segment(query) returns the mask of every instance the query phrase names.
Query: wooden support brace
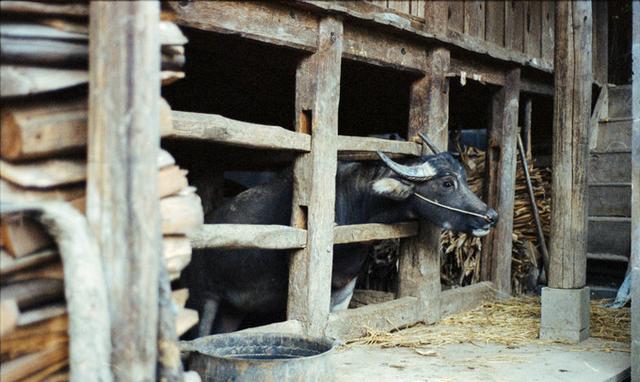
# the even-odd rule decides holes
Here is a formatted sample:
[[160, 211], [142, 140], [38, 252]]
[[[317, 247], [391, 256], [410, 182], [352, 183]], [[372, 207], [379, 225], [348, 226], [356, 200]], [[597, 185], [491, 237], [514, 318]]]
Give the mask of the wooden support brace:
[[338, 108], [340, 92], [340, 79], [343, 36], [343, 28], [341, 20], [328, 16], [320, 21], [317, 52], [301, 61], [296, 72], [296, 128], [298, 132], [311, 134], [311, 152], [300, 156], [294, 163], [294, 182], [292, 213], [292, 227], [307, 229], [307, 244], [304, 249], [294, 252], [291, 257], [287, 314], [289, 320], [301, 321], [308, 334], [320, 334], [324, 329], [329, 312], [331, 281], [335, 192], [335, 179], [337, 167]]
[[485, 194], [488, 205], [498, 211], [499, 219], [497, 225], [486, 239], [482, 254], [481, 276], [483, 280], [492, 280], [498, 290], [506, 294], [511, 294], [511, 265], [513, 214], [517, 144], [517, 131], [520, 85], [520, 69], [512, 69], [507, 73], [504, 86], [493, 97], [491, 109], [491, 123], [488, 140], [487, 159], [486, 171], [489, 178], [485, 190]]
[[[413, 296], [419, 297], [418, 318], [431, 323], [438, 320], [440, 310], [439, 306], [441, 286], [440, 281], [440, 229], [433, 225], [421, 222], [418, 236], [402, 241], [399, 262], [399, 270], [398, 297]], [[447, 73], [449, 68], [450, 54], [448, 50], [443, 48], [436, 48], [428, 53], [426, 63], [426, 76], [418, 80], [412, 85], [410, 97], [409, 128], [408, 136], [410, 140], [416, 140], [418, 132], [423, 132], [429, 135], [430, 139], [440, 148], [446, 150], [448, 139], [448, 112], [449, 98]]]
[[94, 2], [90, 4], [90, 58], [87, 217], [100, 248], [107, 281], [111, 321], [111, 367], [116, 380], [156, 380], [157, 355], [159, 258], [161, 254], [160, 211], [157, 198], [149, 196], [157, 195], [157, 160], [159, 148], [160, 51], [158, 23], [160, 15], [158, 1], [143, 2]]

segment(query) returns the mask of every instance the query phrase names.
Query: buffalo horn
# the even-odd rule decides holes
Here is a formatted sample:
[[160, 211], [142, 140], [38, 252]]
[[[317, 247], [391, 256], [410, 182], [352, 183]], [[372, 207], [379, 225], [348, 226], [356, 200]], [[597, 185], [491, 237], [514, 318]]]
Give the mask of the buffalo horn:
[[403, 178], [413, 181], [424, 181], [434, 176], [435, 175], [432, 170], [431, 166], [406, 166], [395, 162], [387, 156], [381, 151], [377, 151], [377, 153], [380, 158], [390, 169]]
[[429, 148], [434, 154], [439, 154], [439, 150], [436, 147], [424, 133], [420, 132], [418, 134], [419, 136], [422, 140]]

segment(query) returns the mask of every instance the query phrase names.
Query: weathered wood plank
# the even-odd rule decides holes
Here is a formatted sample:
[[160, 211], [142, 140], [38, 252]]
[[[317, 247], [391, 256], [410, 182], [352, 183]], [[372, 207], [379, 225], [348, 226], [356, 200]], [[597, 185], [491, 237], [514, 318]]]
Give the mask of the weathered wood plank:
[[592, 56], [593, 62], [593, 77], [595, 81], [606, 89], [608, 82], [608, 24], [609, 20], [608, 15], [608, 2], [604, 1], [593, 1], [592, 5], [593, 23], [592, 34], [593, 52]]
[[[431, 323], [439, 319], [439, 309], [441, 287], [440, 280], [440, 228], [425, 222], [421, 222], [418, 235], [409, 239], [402, 241], [399, 258], [398, 271], [398, 297], [413, 296], [418, 298], [417, 314], [418, 319]], [[408, 134], [409, 139], [417, 139], [418, 133], [423, 132], [427, 134], [435, 145], [445, 150], [448, 142], [449, 94], [449, 86], [447, 77], [450, 61], [450, 54], [448, 50], [443, 48], [436, 48], [429, 52], [426, 64], [429, 75], [413, 83], [411, 89]], [[424, 146], [422, 154], [428, 154], [428, 149]]]
[[390, 8], [402, 13], [409, 14], [410, 12], [410, 4], [411, 0], [388, 0], [388, 8]]
[[449, 6], [449, 2], [441, 0], [430, 0], [422, 3], [423, 13], [425, 20], [425, 29], [433, 34], [441, 36], [446, 36], [448, 19]]
[[194, 139], [228, 144], [234, 146], [254, 148], [286, 150], [309, 152], [311, 145], [311, 138], [307, 135], [290, 131], [278, 126], [263, 125], [233, 120], [219, 115], [187, 112], [176, 111], [172, 113], [173, 125], [173, 132], [168, 137], [173, 138]]
[[[411, 15], [424, 19], [425, 17], [425, 8], [428, 1], [424, 0], [412, 0], [411, 3], [411, 9], [410, 11]], [[442, 22], [446, 29], [446, 17], [445, 17]], [[444, 3], [444, 1], [441, 2]]]
[[460, 33], [464, 31], [464, 1], [448, 1], [448, 30], [454, 31]]
[[307, 234], [304, 229], [275, 225], [256, 225], [234, 224], [205, 224], [190, 236], [191, 243], [194, 249], [220, 248], [233, 249], [245, 249], [249, 248], [270, 249], [300, 249], [306, 246], [307, 238]]
[[407, 223], [387, 224], [365, 224], [338, 226], [334, 227], [334, 244], [340, 244], [372, 241], [415, 236], [418, 232], [418, 224], [414, 222]]
[[584, 2], [566, 3], [556, 3], [555, 87], [553, 137], [553, 173], [552, 177], [553, 205], [551, 221], [550, 264], [549, 286], [553, 288], [583, 288], [586, 281], [587, 228], [587, 178], [589, 158], [589, 128], [591, 112], [592, 75], [592, 23], [591, 4]]
[[481, 62], [474, 62], [469, 60], [468, 56], [464, 57], [451, 57], [450, 63], [449, 74], [451, 76], [465, 76], [466, 80], [473, 80], [484, 84], [485, 83], [502, 86], [505, 81], [505, 74], [503, 69], [498, 67]]
[[399, 299], [383, 303], [372, 305], [368, 305], [358, 308], [345, 310], [329, 314], [325, 335], [331, 337], [346, 340], [360, 337], [366, 333], [368, 329], [387, 331], [400, 328], [414, 323], [420, 320], [415, 313], [418, 301], [416, 297], [404, 297]]
[[[631, 329], [632, 336], [631, 345], [631, 379], [640, 381], [640, 302], [640, 256], [640, 192], [636, 191], [632, 193], [632, 235], [631, 272], [633, 272], [631, 289], [632, 301], [631, 314], [632, 318]], [[640, 3], [634, 2], [632, 6], [632, 54], [633, 66], [632, 89], [632, 114], [634, 118], [632, 129], [632, 180], [634, 185], [640, 184], [640, 68]]]
[[152, 380], [156, 378], [157, 356], [159, 270], [161, 251], [160, 211], [157, 198], [148, 196], [156, 194], [157, 159], [159, 150], [160, 49], [158, 24], [160, 16], [159, 2], [95, 2], [90, 4], [90, 58], [87, 217], [98, 243], [108, 284], [111, 322], [111, 367], [115, 378], [119, 380]]
[[472, 309], [480, 305], [485, 301], [490, 300], [498, 296], [508, 297], [509, 296], [502, 295], [496, 290], [491, 282], [484, 281], [461, 288], [450, 289], [442, 292], [441, 296], [440, 313], [441, 317], [449, 316], [454, 314]]
[[486, 21], [485, 22], [486, 30], [485, 37], [487, 41], [494, 43], [500, 46], [505, 46], [505, 4], [500, 1], [486, 1], [485, 17]]
[[541, 55], [543, 60], [552, 64], [553, 63], [554, 49], [554, 35], [555, 26], [554, 22], [555, 18], [555, 1], [542, 1], [541, 26]]
[[380, 31], [353, 24], [346, 24], [344, 32], [344, 36], [343, 57], [350, 59], [364, 62], [375, 65], [388, 67], [413, 72], [421, 72], [423, 68], [423, 64], [425, 57], [425, 52], [421, 44]]
[[0, 85], [0, 97], [13, 97], [29, 95], [68, 88], [78, 85], [87, 83], [88, 77], [87, 71], [82, 69], [66, 69], [28, 66], [3, 65], [0, 68], [0, 75], [3, 79]]
[[49, 4], [33, 1], [2, 1], [0, 6], [0, 10], [4, 13], [36, 14], [45, 14], [49, 16], [54, 15], [76, 17], [89, 17], [89, 9], [87, 5], [79, 3], [69, 4], [64, 3], [60, 4]]
[[541, 11], [542, 13], [541, 2], [537, 1], [525, 1], [525, 19], [525, 29], [524, 33], [525, 53], [532, 57], [541, 57]]
[[486, 168], [488, 172], [489, 179], [486, 191], [488, 205], [498, 212], [499, 220], [495, 227], [486, 239], [483, 254], [481, 270], [483, 280], [492, 280], [499, 291], [510, 294], [511, 290], [511, 261], [514, 195], [517, 147], [517, 132], [520, 84], [520, 69], [512, 69], [507, 74], [504, 87], [494, 95], [492, 103], [491, 128], [489, 134], [487, 162]]
[[521, 52], [525, 51], [524, 50], [524, 1], [510, 1], [504, 3], [505, 7], [505, 42], [506, 48]]
[[482, 0], [466, 0], [464, 3], [464, 33], [469, 36], [481, 39], [485, 39], [485, 2]]
[[176, 23], [184, 26], [221, 33], [234, 35], [275, 45], [310, 51], [317, 50], [318, 20], [305, 12], [296, 12], [285, 5], [274, 2], [246, 2], [224, 1], [181, 2], [174, 1], [167, 4], [176, 12]]
[[343, 26], [341, 21], [330, 16], [320, 21], [317, 52], [301, 62], [298, 67], [296, 77], [296, 131], [312, 134], [311, 153], [301, 155], [294, 163], [294, 190], [292, 212], [292, 227], [307, 228], [307, 243], [306, 248], [293, 253], [290, 263], [289, 292], [287, 308], [287, 318], [301, 321], [308, 334], [320, 334], [324, 330], [329, 311], [332, 258], [335, 192], [335, 180], [337, 164], [338, 109], [340, 94], [341, 61], [343, 46]]
[[414, 142], [395, 141], [377, 138], [348, 136], [341, 135], [338, 137], [337, 148], [339, 152], [370, 152], [379, 150], [387, 153], [412, 155], [417, 156], [421, 155], [422, 150], [421, 145]]

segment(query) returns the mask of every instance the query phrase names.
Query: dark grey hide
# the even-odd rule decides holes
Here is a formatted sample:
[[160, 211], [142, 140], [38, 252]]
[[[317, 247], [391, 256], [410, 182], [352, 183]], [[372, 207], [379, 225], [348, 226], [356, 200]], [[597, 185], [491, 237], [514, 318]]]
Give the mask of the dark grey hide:
[[[339, 162], [336, 180], [335, 220], [338, 225], [370, 223], [389, 223], [420, 219], [436, 224], [444, 228], [471, 233], [478, 236], [486, 235], [497, 218], [497, 214], [468, 189], [464, 168], [448, 153], [440, 154], [402, 161], [403, 165], [421, 169], [429, 175], [429, 180], [421, 181], [411, 180], [399, 175], [381, 162], [359, 163]], [[250, 250], [204, 250], [194, 252], [192, 261], [183, 274], [183, 281], [190, 291], [189, 306], [199, 310], [201, 319], [198, 336], [236, 330], [243, 319], [250, 325], [264, 324], [285, 319], [288, 277], [288, 251]], [[250, 224], [269, 224], [290, 225], [292, 179], [290, 169], [273, 182], [246, 190], [221, 206], [207, 223]], [[355, 280], [367, 256], [368, 246], [364, 244], [334, 245], [332, 284], [332, 310], [345, 309], [351, 297]], [[428, 203], [415, 196], [415, 192], [442, 204], [484, 215], [485, 219], [448, 210]], [[214, 316], [216, 322], [211, 326]]]

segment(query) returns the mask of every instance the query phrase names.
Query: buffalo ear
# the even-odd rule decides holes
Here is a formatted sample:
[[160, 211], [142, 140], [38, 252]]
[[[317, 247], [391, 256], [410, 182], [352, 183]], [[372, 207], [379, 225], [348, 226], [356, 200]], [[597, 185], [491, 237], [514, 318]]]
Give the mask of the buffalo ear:
[[414, 185], [410, 183], [406, 183], [398, 179], [394, 178], [383, 178], [373, 182], [372, 187], [374, 193], [391, 199], [400, 201], [406, 199], [412, 195], [414, 191]]

